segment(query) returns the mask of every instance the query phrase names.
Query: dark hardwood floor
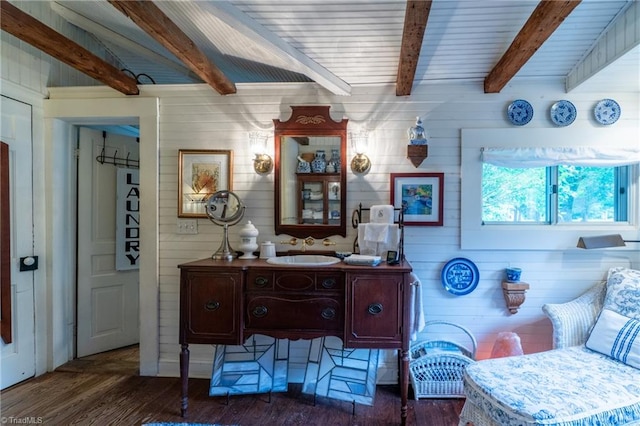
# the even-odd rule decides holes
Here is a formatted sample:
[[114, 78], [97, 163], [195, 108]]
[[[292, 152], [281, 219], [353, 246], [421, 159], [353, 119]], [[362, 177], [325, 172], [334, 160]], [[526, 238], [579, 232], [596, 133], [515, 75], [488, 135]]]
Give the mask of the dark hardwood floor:
[[[180, 384], [178, 378], [142, 377], [138, 375], [137, 350], [135, 346], [71, 361], [53, 372], [29, 380], [0, 392], [0, 407], [3, 423], [11, 424], [26, 423], [47, 425], [139, 425], [152, 422], [187, 422], [243, 426], [282, 425], [301, 425], [312, 426], [347, 425], [378, 426], [399, 424], [400, 401], [397, 386], [378, 386], [374, 407], [357, 405], [353, 416], [351, 403], [319, 398], [314, 402], [313, 397], [301, 393], [301, 385], [291, 384], [288, 392], [268, 395], [233, 396], [228, 400], [224, 397], [208, 397], [209, 379], [190, 379], [188, 418], [180, 418]], [[419, 401], [409, 400], [408, 424], [422, 426], [457, 426], [463, 399], [424, 399]]]

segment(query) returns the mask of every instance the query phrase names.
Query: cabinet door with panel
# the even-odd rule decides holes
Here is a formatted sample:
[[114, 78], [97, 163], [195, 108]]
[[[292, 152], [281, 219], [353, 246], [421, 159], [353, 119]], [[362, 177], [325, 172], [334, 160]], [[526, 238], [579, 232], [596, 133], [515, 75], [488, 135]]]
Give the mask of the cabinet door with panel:
[[345, 346], [353, 348], [360, 347], [399, 348], [402, 344], [403, 302], [404, 295], [403, 288], [404, 273], [365, 273], [347, 273], [347, 302], [345, 330]]
[[240, 344], [242, 331], [241, 315], [243, 285], [241, 272], [218, 272], [189, 270], [182, 269], [181, 274], [181, 319], [182, 323], [180, 341], [194, 343]]
[[318, 174], [298, 174], [298, 189], [299, 193], [298, 200], [298, 222], [306, 224], [326, 224], [335, 225], [340, 223], [341, 199], [341, 191], [339, 178], [339, 174], [330, 174], [320, 173]]

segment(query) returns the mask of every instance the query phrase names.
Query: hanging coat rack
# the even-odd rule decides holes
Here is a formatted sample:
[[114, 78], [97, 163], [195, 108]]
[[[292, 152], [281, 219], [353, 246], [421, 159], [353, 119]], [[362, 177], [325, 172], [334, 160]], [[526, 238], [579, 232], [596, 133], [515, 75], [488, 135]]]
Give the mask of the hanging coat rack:
[[[103, 131], [103, 144], [101, 152], [96, 158], [96, 161], [102, 164], [112, 164], [116, 166], [123, 166], [129, 168], [139, 168], [139, 160], [130, 159], [130, 153], [127, 153], [126, 158], [120, 157], [117, 156], [117, 149], [112, 156], [107, 156], [105, 152], [106, 142], [106, 133], [107, 132]], [[135, 140], [139, 143], [139, 137]]]

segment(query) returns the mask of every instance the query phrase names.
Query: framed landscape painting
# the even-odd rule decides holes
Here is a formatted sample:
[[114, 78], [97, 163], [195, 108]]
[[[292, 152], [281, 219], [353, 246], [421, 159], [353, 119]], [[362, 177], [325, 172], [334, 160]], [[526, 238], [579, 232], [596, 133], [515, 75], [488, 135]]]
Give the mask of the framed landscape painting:
[[443, 203], [444, 181], [444, 173], [392, 173], [390, 193], [391, 203], [395, 208], [400, 208], [404, 215], [404, 224], [407, 226], [443, 226]]

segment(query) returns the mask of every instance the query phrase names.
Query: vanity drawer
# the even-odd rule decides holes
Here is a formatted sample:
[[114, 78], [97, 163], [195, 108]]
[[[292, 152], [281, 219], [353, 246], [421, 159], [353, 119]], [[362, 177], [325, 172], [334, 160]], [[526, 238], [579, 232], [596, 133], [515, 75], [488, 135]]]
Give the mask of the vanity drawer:
[[344, 311], [344, 306], [341, 298], [319, 297], [304, 295], [299, 296], [293, 295], [285, 297], [261, 294], [259, 295], [247, 295], [245, 314], [245, 328], [257, 329], [282, 330], [332, 330], [339, 331], [343, 329]]
[[247, 278], [246, 285], [248, 291], [253, 291], [257, 290], [261, 291], [268, 290], [273, 290], [274, 286], [274, 272], [271, 270], [249, 270], [247, 274]]
[[247, 291], [274, 291], [297, 292], [309, 292], [313, 291], [330, 292], [344, 292], [344, 276], [339, 272], [334, 271], [320, 272], [309, 272], [297, 270], [273, 271], [260, 271], [252, 270], [247, 273]]
[[331, 271], [324, 272], [284, 271], [276, 271], [275, 276], [274, 289], [281, 291], [309, 291], [344, 292], [344, 281], [342, 273]]

